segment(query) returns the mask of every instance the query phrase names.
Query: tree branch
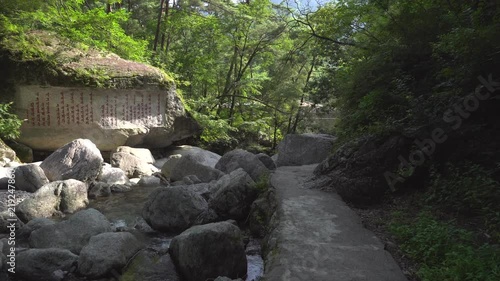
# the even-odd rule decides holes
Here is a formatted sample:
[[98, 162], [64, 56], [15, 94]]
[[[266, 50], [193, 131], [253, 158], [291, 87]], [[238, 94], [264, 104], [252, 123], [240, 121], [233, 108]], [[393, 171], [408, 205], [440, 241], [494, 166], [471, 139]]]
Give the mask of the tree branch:
[[215, 98], [220, 99], [222, 99], [228, 97], [236, 97], [244, 99], [246, 99], [258, 102], [263, 105], [267, 107], [277, 111], [283, 114], [285, 114], [287, 113], [278, 108], [263, 101], [259, 99], [251, 97], [239, 95], [221, 95]]

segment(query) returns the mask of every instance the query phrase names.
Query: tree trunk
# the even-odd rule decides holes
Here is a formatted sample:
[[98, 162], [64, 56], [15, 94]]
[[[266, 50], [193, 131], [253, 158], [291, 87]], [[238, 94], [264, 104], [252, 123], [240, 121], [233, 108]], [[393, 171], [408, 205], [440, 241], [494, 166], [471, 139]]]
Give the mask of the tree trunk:
[[161, 41], [161, 45], [160, 49], [163, 50], [164, 49], [165, 39], [165, 33], [162, 33]]
[[[303, 104], [305, 95], [303, 94], [302, 93], [300, 104], [297, 113], [295, 117], [294, 123], [292, 129], [292, 133], [295, 133], [296, 131], [299, 120], [300, 119], [301, 107]], [[304, 88], [303, 92], [304, 91], [305, 91], [310, 79], [315, 66], [316, 58], [316, 56], [314, 56], [312, 62], [311, 61], [311, 66], [308, 72]]]
[[291, 133], [296, 133], [297, 126], [300, 118], [301, 108], [302, 104], [303, 106], [304, 98], [304, 94], [302, 94], [299, 106], [294, 120], [293, 125], [291, 129]]
[[[226, 78], [222, 96], [230, 95], [229, 94], [231, 86], [231, 79], [233, 71], [234, 67], [235, 69], [235, 64], [237, 57], [237, 48], [235, 45], [234, 50], [233, 57], [231, 58], [231, 62], [230, 67], [226, 75]], [[217, 116], [221, 117], [220, 116], [220, 111], [222, 110], [222, 106], [219, 106], [217, 112]], [[225, 99], [220, 99], [219, 103], [223, 104]]]
[[[161, 50], [164, 50], [166, 36], [166, 32], [168, 25], [168, 17], [170, 16], [169, 13], [170, 9], [169, 2], [167, 1], [165, 9], [165, 14], [164, 18], [165, 26], [162, 35]], [[165, 48], [165, 56], [168, 52], [169, 42], [169, 35], [167, 38], [167, 48]]]
[[287, 131], [286, 129], [287, 134], [291, 133], [292, 121], [293, 116], [294, 115], [290, 114], [288, 120]]
[[156, 52], [159, 39], [160, 30], [161, 26], [161, 22], [163, 10], [163, 8], [165, 0], [160, 0], [160, 4], [158, 16], [156, 31], [155, 36], [153, 50]]
[[278, 119], [277, 112], [275, 109], [274, 114], [274, 125], [273, 140], [273, 144], [272, 149], [274, 150], [276, 148], [277, 144], [277, 137], [278, 123]]
[[[232, 127], [233, 123], [234, 115], [234, 110], [236, 102], [236, 96], [239, 95], [239, 90], [237, 85], [236, 84], [233, 88], [232, 92], [230, 108], [229, 117], [229, 123]], [[239, 71], [238, 69], [236, 57], [235, 55], [235, 62], [234, 73], [235, 81], [232, 82], [237, 84], [240, 80], [241, 68], [241, 60], [240, 62]], [[237, 54], [238, 53], [238, 49], [235, 45], [235, 54]]]
[[236, 95], [236, 94], [234, 90], [232, 97], [231, 95], [231, 100], [229, 116], [229, 125], [233, 125], [234, 108], [235, 107]]

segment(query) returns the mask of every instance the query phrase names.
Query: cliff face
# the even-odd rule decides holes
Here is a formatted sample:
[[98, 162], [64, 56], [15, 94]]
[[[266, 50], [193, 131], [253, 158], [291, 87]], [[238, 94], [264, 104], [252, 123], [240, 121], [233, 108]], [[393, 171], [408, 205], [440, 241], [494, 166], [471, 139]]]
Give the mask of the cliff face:
[[0, 101], [14, 101], [16, 112], [25, 121], [21, 129], [21, 137], [19, 141], [37, 150], [53, 150], [77, 138], [89, 138], [103, 151], [110, 151], [121, 145], [156, 147], [165, 147], [174, 142], [198, 133], [199, 127], [195, 121], [188, 116], [171, 78], [159, 69], [145, 64], [124, 60], [114, 54], [102, 52], [82, 46], [75, 45], [47, 32], [36, 31], [19, 37], [4, 38], [0, 44], [0, 63], [4, 66], [0, 72]]

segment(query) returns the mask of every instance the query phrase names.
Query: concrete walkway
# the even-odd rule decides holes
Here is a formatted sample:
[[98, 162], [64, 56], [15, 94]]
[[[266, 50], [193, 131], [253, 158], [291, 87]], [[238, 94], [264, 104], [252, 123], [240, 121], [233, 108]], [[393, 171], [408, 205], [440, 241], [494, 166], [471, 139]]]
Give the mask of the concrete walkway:
[[270, 243], [273, 249], [267, 258], [265, 281], [352, 281], [356, 280], [377, 281], [402, 281], [407, 280], [390, 254], [384, 250], [384, 246], [374, 234], [363, 227], [359, 218], [341, 199], [338, 195], [317, 190], [305, 189], [302, 183], [312, 176], [315, 165], [294, 167], [279, 167], [272, 176], [271, 183], [277, 189], [278, 209], [279, 218], [275, 223], [275, 228], [270, 237]]

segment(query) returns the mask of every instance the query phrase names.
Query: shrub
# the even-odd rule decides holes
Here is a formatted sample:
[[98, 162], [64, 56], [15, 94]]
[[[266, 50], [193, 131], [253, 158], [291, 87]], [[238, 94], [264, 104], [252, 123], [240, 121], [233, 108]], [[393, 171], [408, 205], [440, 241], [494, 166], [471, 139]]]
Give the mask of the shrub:
[[395, 213], [394, 218], [389, 227], [389, 229], [397, 238], [401, 243], [401, 249], [418, 263], [420, 264], [420, 268], [416, 274], [424, 281], [446, 280], [453, 281], [470, 281], [475, 280], [487, 281], [500, 280], [500, 253], [498, 245], [491, 245], [485, 244], [479, 247], [476, 246], [472, 238], [472, 233], [456, 227], [452, 224], [439, 221], [427, 212], [421, 212], [416, 220], [406, 218], [400, 213]]
[[14, 114], [10, 112], [12, 104], [12, 103], [8, 103], [0, 104], [0, 138], [12, 140], [18, 138], [20, 135], [20, 126], [22, 125], [22, 121]]
[[491, 172], [478, 165], [469, 163], [464, 163], [460, 165], [447, 164], [442, 171], [438, 171], [435, 167], [431, 171], [431, 183], [426, 202], [453, 213], [475, 216], [480, 216], [490, 231], [492, 235], [499, 236], [498, 231], [500, 209], [498, 202], [500, 202], [500, 185], [491, 176]]
[[270, 185], [270, 174], [264, 174], [266, 175], [262, 175], [255, 183], [255, 186], [259, 192], [259, 193], [263, 193], [265, 192], [269, 189]]

